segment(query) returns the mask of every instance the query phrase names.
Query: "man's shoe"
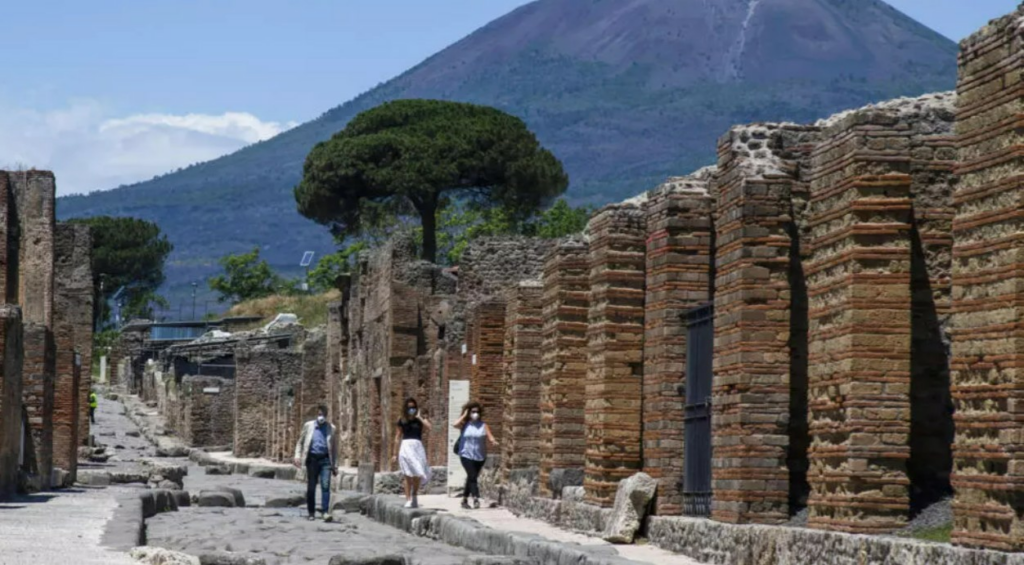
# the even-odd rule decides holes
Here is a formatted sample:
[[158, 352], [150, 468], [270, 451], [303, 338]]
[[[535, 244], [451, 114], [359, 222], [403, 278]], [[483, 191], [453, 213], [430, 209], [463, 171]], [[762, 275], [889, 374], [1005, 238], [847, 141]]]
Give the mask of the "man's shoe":
[[475, 509], [479, 509], [480, 507], [480, 503], [479, 499], [475, 498], [474, 499], [473, 506]]
[[309, 515], [307, 519], [309, 521], [313, 521], [315, 520], [315, 516], [313, 515]]
[[468, 501], [469, 500], [463, 499], [461, 503], [461, 508], [465, 509], [469, 509], [471, 508]]

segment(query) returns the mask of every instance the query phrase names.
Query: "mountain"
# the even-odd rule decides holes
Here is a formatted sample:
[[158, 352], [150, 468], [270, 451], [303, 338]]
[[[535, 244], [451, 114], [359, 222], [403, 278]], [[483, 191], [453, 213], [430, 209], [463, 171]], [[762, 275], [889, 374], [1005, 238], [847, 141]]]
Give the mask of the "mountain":
[[105, 214], [134, 216], [158, 222], [176, 246], [168, 268], [168, 289], [172, 303], [184, 301], [192, 280], [202, 280], [217, 270], [216, 258], [260, 245], [273, 266], [295, 272], [303, 250], [329, 252], [334, 248], [326, 230], [296, 214], [291, 188], [299, 181], [304, 158], [313, 145], [340, 130], [357, 113], [388, 100], [400, 98], [437, 98], [493, 105], [523, 118], [547, 147], [563, 160], [572, 181], [568, 195], [573, 202], [601, 204], [635, 194], [669, 176], [688, 172], [715, 160], [715, 140], [733, 124], [756, 121], [811, 121], [841, 110], [895, 97], [954, 88], [957, 45], [878, 0], [538, 0], [501, 17], [401, 75], [299, 127], [221, 158], [130, 186], [58, 200], [60, 218]]

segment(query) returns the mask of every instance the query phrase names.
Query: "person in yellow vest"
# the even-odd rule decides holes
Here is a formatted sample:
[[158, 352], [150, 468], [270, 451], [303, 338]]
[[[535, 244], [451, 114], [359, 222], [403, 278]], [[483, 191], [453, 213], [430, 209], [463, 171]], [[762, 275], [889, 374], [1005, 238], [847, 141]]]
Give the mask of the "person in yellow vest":
[[98, 405], [98, 401], [96, 393], [93, 391], [91, 391], [88, 398], [89, 406], [89, 410], [90, 422], [94, 424], [96, 423], [95, 416], [95, 411]]

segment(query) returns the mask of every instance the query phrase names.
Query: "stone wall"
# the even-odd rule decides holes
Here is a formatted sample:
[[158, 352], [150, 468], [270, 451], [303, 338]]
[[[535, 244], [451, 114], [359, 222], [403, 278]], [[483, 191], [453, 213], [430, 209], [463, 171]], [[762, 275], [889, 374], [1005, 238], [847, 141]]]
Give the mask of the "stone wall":
[[281, 446], [286, 440], [288, 427], [292, 419], [288, 409], [298, 404], [297, 391], [301, 383], [302, 357], [296, 350], [260, 349], [242, 345], [236, 351], [236, 364], [233, 450], [236, 457], [263, 457], [282, 452]]
[[506, 306], [504, 299], [492, 299], [479, 304], [470, 312], [472, 333], [470, 337], [471, 370], [469, 400], [480, 402], [485, 408], [487, 422], [496, 440], [503, 441], [505, 390], [502, 373], [505, 334]]
[[14, 494], [18, 483], [18, 473], [22, 433], [22, 368], [23, 354], [21, 313], [18, 307], [4, 304], [0, 309], [0, 367], [0, 424], [0, 500], [7, 500]]
[[961, 43], [956, 125], [959, 182], [955, 196], [956, 215], [954, 223], [953, 288], [952, 394], [956, 404], [953, 485], [956, 489], [954, 543], [1017, 551], [1024, 549], [1024, 443], [1020, 415], [1024, 400], [1024, 382], [1020, 368], [1024, 363], [1024, 346], [1020, 338], [1024, 316], [1020, 224], [1024, 171], [1020, 134], [1022, 101], [1021, 71], [1024, 65], [1020, 24], [1024, 9], [995, 21]]
[[801, 292], [799, 219], [807, 190], [800, 177], [800, 163], [816, 138], [817, 128], [791, 125], [760, 124], [751, 126], [737, 126], [720, 139], [716, 194], [716, 251], [713, 410], [713, 516], [717, 521], [775, 523], [788, 520], [791, 500], [798, 505], [804, 488], [806, 431], [789, 429], [802, 421], [799, 415], [790, 413], [806, 393], [806, 357], [801, 342], [806, 343], [806, 294]]
[[68, 472], [72, 481], [76, 475], [78, 446], [88, 442], [89, 432], [88, 396], [92, 385], [91, 371], [93, 296], [91, 261], [92, 240], [88, 226], [77, 224], [58, 224], [55, 236], [55, 264], [56, 276], [54, 322], [54, 335], [56, 359], [55, 400], [53, 416], [54, 424], [54, 464]]
[[712, 257], [714, 230], [712, 219], [714, 201], [707, 193], [713, 170], [708, 169], [691, 176], [674, 178], [651, 192], [645, 207], [647, 218], [643, 399], [643, 471], [659, 481], [655, 510], [660, 515], [680, 514], [682, 510], [682, 489], [684, 454], [684, 421], [687, 333], [684, 315], [688, 309], [709, 301], [712, 294]]
[[587, 244], [580, 239], [571, 237], [562, 240], [552, 247], [545, 260], [542, 297], [543, 326], [541, 348], [542, 359], [540, 405], [540, 460], [539, 491], [547, 496], [561, 496], [561, 491], [550, 487], [551, 472], [555, 470], [578, 470], [581, 475], [584, 466], [586, 445], [584, 419], [585, 399], [585, 383], [587, 372], [587, 322], [589, 310], [589, 273]]
[[[504, 400], [502, 454], [503, 477], [507, 478], [513, 469], [536, 468], [540, 460], [539, 443], [542, 318], [542, 288], [539, 281], [523, 281], [508, 291], [507, 300], [503, 362], [504, 367], [502, 396]], [[487, 421], [494, 419], [487, 413]]]
[[195, 447], [207, 447], [232, 445], [235, 436], [234, 432], [235, 420], [234, 408], [235, 398], [235, 380], [217, 377], [195, 376], [185, 376], [182, 380], [182, 420], [179, 427], [181, 437], [186, 444]]
[[608, 206], [593, 217], [588, 226], [589, 237], [590, 297], [587, 338], [588, 350], [585, 421], [587, 442], [584, 485], [588, 502], [609, 507], [614, 501], [617, 482], [642, 469], [641, 430], [641, 386], [643, 374], [645, 251], [646, 222], [642, 208], [632, 205]]

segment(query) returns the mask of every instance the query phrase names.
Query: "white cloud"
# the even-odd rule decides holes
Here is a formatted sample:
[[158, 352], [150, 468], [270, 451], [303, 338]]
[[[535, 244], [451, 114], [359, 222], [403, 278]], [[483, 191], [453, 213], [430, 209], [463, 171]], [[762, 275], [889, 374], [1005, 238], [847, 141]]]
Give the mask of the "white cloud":
[[62, 195], [105, 189], [140, 181], [195, 163], [210, 160], [229, 153], [255, 142], [267, 139], [295, 126], [295, 122], [283, 123], [264, 121], [249, 113], [229, 112], [219, 115], [193, 114], [181, 115], [159, 114], [140, 114], [123, 117], [112, 116], [98, 103], [86, 100], [71, 102], [64, 108], [44, 112], [0, 104], [0, 168], [18, 165], [53, 170], [57, 177], [58, 193]]

